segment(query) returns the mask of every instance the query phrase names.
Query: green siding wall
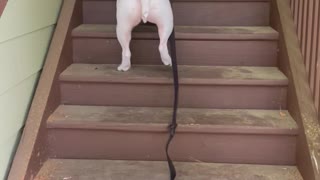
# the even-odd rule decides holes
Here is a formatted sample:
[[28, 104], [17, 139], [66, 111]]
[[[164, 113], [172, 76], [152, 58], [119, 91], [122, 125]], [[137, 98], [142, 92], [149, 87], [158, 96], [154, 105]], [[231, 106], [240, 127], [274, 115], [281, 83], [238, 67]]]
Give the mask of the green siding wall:
[[7, 5], [0, 19], [0, 180], [6, 177], [13, 156], [23, 128], [24, 124], [33, 96], [39, 76], [41, 72], [57, 19], [61, 5], [62, 0], [9, 0]]

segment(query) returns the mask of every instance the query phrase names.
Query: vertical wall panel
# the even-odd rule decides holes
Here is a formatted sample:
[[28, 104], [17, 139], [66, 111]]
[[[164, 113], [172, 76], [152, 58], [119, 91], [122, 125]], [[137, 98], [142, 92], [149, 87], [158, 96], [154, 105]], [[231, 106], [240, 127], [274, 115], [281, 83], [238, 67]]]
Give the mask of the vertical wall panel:
[[[0, 180], [5, 179], [13, 156], [16, 149], [16, 143], [20, 138], [20, 134], [24, 126], [24, 123], [33, 97], [33, 93], [43, 66], [48, 47], [50, 43], [62, 2], [62, 0], [9, 0], [0, 18]], [[0, 0], [0, 4], [5, 0]]]

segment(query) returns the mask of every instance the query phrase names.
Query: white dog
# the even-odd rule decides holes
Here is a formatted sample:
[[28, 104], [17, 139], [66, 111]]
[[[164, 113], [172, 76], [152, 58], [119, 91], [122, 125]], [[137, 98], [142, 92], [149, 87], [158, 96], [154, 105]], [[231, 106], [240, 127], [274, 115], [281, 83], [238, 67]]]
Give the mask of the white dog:
[[118, 69], [120, 71], [126, 71], [130, 69], [131, 65], [131, 53], [129, 45], [131, 40], [131, 33], [134, 27], [138, 25], [142, 20], [144, 23], [149, 22], [153, 23], [157, 25], [160, 41], [159, 49], [162, 61], [166, 65], [171, 65], [172, 62], [169, 54], [167, 45], [168, 39], [171, 34], [173, 30], [173, 17], [172, 8], [169, 0], [117, 0], [117, 37], [120, 44], [122, 48], [122, 62]]

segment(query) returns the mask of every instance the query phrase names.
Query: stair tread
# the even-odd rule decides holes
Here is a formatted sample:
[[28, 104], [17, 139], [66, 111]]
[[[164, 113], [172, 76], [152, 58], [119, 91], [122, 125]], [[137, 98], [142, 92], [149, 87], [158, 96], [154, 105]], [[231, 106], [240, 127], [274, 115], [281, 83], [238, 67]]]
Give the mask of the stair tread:
[[[152, 179], [157, 180], [162, 180], [169, 179], [169, 176], [166, 162], [154, 161], [140, 161], [98, 160], [90, 160], [56, 159], [48, 159], [34, 180], [36, 180], [78, 179], [88, 179], [103, 180], [108, 179], [123, 180], [127, 179], [134, 180], [148, 180]], [[252, 179], [298, 180], [302, 180], [301, 174], [300, 174], [298, 169], [294, 166], [283, 166], [261, 165], [233, 164], [203, 163], [199, 162], [195, 163], [176, 162], [177, 176], [177, 180], [191, 180], [229, 179], [235, 180]]]
[[[168, 122], [171, 118], [172, 114], [172, 108], [152, 107], [125, 107], [103, 106], [89, 106], [67, 105], [61, 105], [56, 110], [48, 119], [48, 128], [68, 128], [91, 129], [109, 129], [135, 131], [160, 131], [165, 132], [167, 127]], [[252, 133], [295, 134], [297, 133], [297, 124], [290, 115], [288, 111], [270, 110], [223, 109], [205, 109], [179, 108], [178, 117], [177, 121], [179, 122], [178, 132], [184, 131], [207, 132], [223, 132]]]
[[[288, 78], [276, 67], [256, 67], [234, 66], [191, 66], [181, 65], [179, 68], [179, 72], [180, 84], [190, 84], [205, 85], [216, 84], [233, 85], [237, 84], [246, 85], [288, 85]], [[141, 83], [164, 84], [172, 84], [172, 73], [171, 68], [161, 65], [134, 65], [130, 71], [126, 72], [120, 72], [116, 70], [117, 65], [97, 64], [72, 64], [60, 75], [60, 80], [65, 81], [90, 82], [128, 83]]]
[[[226, 40], [230, 39], [249, 40], [278, 40], [279, 35], [277, 31], [272, 28], [268, 26], [176, 26], [175, 29], [176, 35], [176, 39], [209, 39]], [[73, 37], [85, 37], [108, 38], [116, 38], [116, 25], [104, 24], [82, 24], [73, 30]], [[142, 25], [135, 27], [132, 37], [137, 38], [158, 39], [157, 29], [155, 26]]]

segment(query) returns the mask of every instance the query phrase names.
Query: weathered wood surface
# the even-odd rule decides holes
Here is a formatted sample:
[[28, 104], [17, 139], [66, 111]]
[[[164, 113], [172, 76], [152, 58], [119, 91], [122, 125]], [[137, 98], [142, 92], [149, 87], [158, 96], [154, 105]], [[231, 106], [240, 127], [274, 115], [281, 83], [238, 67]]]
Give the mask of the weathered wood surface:
[[274, 28], [280, 32], [280, 39], [279, 48], [280, 46], [279, 63], [280, 67], [284, 73], [288, 76], [289, 80], [288, 97], [288, 110], [298, 124], [300, 128], [298, 139], [297, 152], [297, 165], [305, 180], [319, 180], [320, 178], [319, 166], [320, 162], [320, 128], [316, 109], [314, 105], [311, 91], [308, 82], [308, 76], [304, 64], [304, 59], [301, 52], [299, 42], [290, 8], [290, 0], [274, 0], [272, 3], [272, 14], [271, 23]]
[[320, 63], [320, 0], [291, 0], [291, 8], [295, 23], [299, 40], [300, 40], [300, 46], [304, 60], [305, 67], [308, 75], [308, 78], [314, 101], [318, 112], [318, 116], [320, 117], [320, 71], [319, 67]]
[[[165, 180], [169, 179], [166, 162], [148, 162], [138, 161], [134, 162], [126, 161], [89, 160], [65, 160], [59, 159], [55, 160], [53, 159], [45, 163], [45, 164], [41, 171], [35, 179], [36, 180], [66, 180], [70, 179], [83, 180], [91, 179], [98, 180], [154, 180]], [[239, 164], [240, 165], [224, 164], [196, 163], [176, 163], [177, 173], [177, 180], [303, 180], [296, 167], [286, 166], [249, 165]]]

